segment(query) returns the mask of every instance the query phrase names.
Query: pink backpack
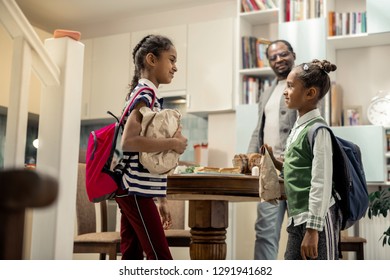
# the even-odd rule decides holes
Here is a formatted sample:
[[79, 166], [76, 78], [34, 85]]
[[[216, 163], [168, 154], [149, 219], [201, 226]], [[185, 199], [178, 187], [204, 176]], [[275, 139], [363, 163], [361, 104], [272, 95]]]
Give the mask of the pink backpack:
[[124, 111], [120, 119], [113, 123], [91, 132], [88, 140], [88, 144], [86, 154], [86, 189], [90, 202], [100, 202], [114, 197], [117, 190], [120, 185], [120, 180], [122, 175], [115, 172], [110, 169], [114, 152], [116, 148], [117, 138], [121, 129], [123, 130], [125, 116], [138, 95], [145, 90], [151, 91], [153, 94], [153, 100], [150, 106], [153, 107], [156, 97], [152, 88], [146, 87], [140, 87], [134, 95]]

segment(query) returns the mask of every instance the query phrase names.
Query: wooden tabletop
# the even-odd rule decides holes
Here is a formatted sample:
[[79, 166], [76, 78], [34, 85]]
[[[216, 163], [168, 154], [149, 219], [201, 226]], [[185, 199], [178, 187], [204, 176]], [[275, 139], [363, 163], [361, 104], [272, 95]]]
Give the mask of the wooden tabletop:
[[202, 174], [181, 174], [168, 176], [167, 189], [168, 197], [174, 199], [199, 200], [219, 200], [234, 201], [238, 202], [243, 201], [259, 201], [259, 178], [254, 176], [246, 175], [230, 175], [228, 174], [224, 175]]

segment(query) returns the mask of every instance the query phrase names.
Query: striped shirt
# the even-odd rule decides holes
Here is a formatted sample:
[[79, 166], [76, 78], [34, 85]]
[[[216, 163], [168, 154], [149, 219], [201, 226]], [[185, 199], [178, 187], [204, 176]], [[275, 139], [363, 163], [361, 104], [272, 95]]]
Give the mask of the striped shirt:
[[[122, 189], [128, 190], [128, 194], [150, 197], [161, 197], [166, 196], [167, 184], [167, 175], [153, 174], [148, 171], [139, 161], [139, 152], [123, 152], [123, 163], [126, 167], [122, 179]], [[137, 104], [143, 100], [149, 108], [153, 100], [153, 92], [146, 90], [140, 93], [136, 98], [128, 113], [126, 114], [125, 121], [126, 122], [128, 117]], [[140, 87], [145, 86], [153, 88], [157, 94], [157, 89], [153, 84], [153, 83], [146, 79], [140, 79], [139, 83], [133, 91], [131, 96], [125, 105], [125, 108], [132, 99], [134, 94]], [[155, 102], [153, 105], [153, 111], [159, 111], [162, 109], [163, 99], [156, 98]]]

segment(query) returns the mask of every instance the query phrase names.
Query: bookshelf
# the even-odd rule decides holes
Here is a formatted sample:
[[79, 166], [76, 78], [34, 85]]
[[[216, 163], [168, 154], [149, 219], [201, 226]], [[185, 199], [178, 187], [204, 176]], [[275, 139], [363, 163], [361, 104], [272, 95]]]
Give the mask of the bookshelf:
[[281, 10], [283, 13], [281, 18], [283, 22], [287, 22], [307, 20], [309, 19], [320, 18], [324, 17], [325, 9], [325, 5], [324, 7], [325, 0], [283, 0], [280, 4]]
[[[358, 133], [355, 140], [363, 135], [362, 131], [369, 130], [367, 143], [362, 143], [368, 161], [372, 159], [373, 163], [367, 163], [372, 182], [384, 182], [390, 185], [390, 167], [389, 128], [378, 130], [378, 137], [374, 138], [381, 141], [373, 148], [369, 141], [375, 140], [370, 133], [375, 127], [368, 125], [366, 118], [366, 110], [370, 100], [378, 90], [390, 90], [390, 80], [382, 73], [387, 73], [386, 69], [390, 61], [387, 55], [390, 45], [390, 21], [387, 14], [390, 9], [390, 1], [386, 0], [320, 0], [321, 7], [314, 13], [308, 10], [313, 0], [276, 0], [277, 9], [244, 12], [241, 8], [241, 1], [238, 1], [239, 41], [244, 36], [254, 36], [271, 40], [284, 39], [291, 43], [297, 56], [296, 64], [316, 58], [329, 60], [337, 65], [338, 69], [330, 75], [332, 81], [341, 88], [343, 108], [358, 105], [362, 107], [362, 124], [356, 127], [333, 127], [341, 132], [349, 131]], [[249, 99], [244, 99], [245, 94], [244, 77], [257, 77], [261, 79], [273, 77], [272, 69], [267, 67], [259, 68], [255, 67], [249, 68], [243, 67], [242, 54], [242, 46], [238, 46], [239, 54], [238, 70], [239, 82], [239, 104], [236, 111], [238, 123], [245, 123], [249, 120], [257, 120], [257, 109], [255, 104], [246, 104]], [[367, 20], [364, 32], [355, 33], [351, 32], [339, 35], [329, 36], [329, 12], [344, 14], [351, 13], [366, 13]], [[238, 150], [247, 148], [248, 136], [237, 130]], [[302, 16], [294, 16], [290, 9], [288, 18], [287, 16], [288, 7], [297, 3], [305, 8]], [[325, 116], [330, 124], [331, 105], [330, 100], [330, 93], [325, 101]], [[387, 146], [382, 149], [383, 137]], [[375, 149], [376, 155], [371, 154]]]
[[[328, 32], [327, 44], [330, 51], [349, 48], [368, 47], [382, 45], [390, 43], [390, 22], [388, 18], [386, 19], [384, 14], [388, 14], [387, 12], [390, 8], [390, 2], [386, 0], [344, 0], [340, 1], [331, 0], [327, 0], [326, 3], [327, 8]], [[357, 30], [354, 32], [350, 32], [346, 34], [330, 34], [330, 28], [332, 20], [330, 17], [330, 13], [334, 13], [344, 15], [361, 13], [366, 15], [366, 21], [363, 30]], [[344, 29], [341, 26], [340, 29]]]
[[[327, 53], [327, 58], [338, 65], [338, 70], [332, 74], [332, 80], [336, 82], [340, 87], [342, 92], [342, 101], [344, 108], [358, 105], [362, 107], [362, 124], [368, 124], [368, 120], [366, 116], [367, 108], [370, 100], [377, 91], [390, 88], [390, 82], [381, 73], [386, 69], [385, 65], [389, 63], [389, 60], [378, 54], [382, 51], [385, 53], [390, 44], [390, 21], [386, 17], [390, 8], [390, 1], [376, 0], [326, 0], [327, 20], [327, 37], [326, 41]], [[332, 11], [339, 14], [366, 13], [367, 18], [365, 30], [353, 33], [330, 36], [329, 31], [332, 21], [329, 15]], [[364, 71], [371, 74], [368, 77], [358, 71], [364, 65]], [[354, 76], [354, 79], [347, 78]], [[358, 61], [355, 57], [360, 57]], [[374, 53], [379, 55], [372, 55]]]
[[[247, 95], [245, 85], [246, 77], [256, 77], [260, 79], [272, 79], [273, 73], [271, 69], [266, 67], [261, 68], [243, 67], [243, 48], [240, 41], [243, 36], [252, 36], [269, 40], [284, 39], [291, 43], [297, 56], [296, 65], [314, 58], [330, 60], [338, 66], [338, 70], [330, 74], [332, 80], [344, 90], [345, 87], [348, 91], [342, 93], [350, 95], [349, 91], [359, 92], [357, 98], [343, 97], [344, 106], [353, 106], [355, 101], [363, 105], [363, 115], [365, 116], [366, 105], [372, 97], [363, 92], [363, 87], [371, 92], [377, 92], [377, 90], [390, 88], [390, 82], [383, 82], [384, 78], [378, 82], [376, 78], [371, 79], [369, 86], [364, 84], [366, 75], [356, 73], [357, 77], [353, 82], [362, 84], [362, 87], [354, 86], [351, 79], [345, 79], [347, 69], [354, 70], [362, 67], [358, 62], [342, 59], [346, 52], [359, 49], [364, 50], [356, 54], [364, 53], [368, 70], [371, 76], [382, 76], [383, 67], [374, 67], [370, 61], [371, 49], [390, 45], [390, 21], [388, 15], [390, 8], [390, 1], [384, 0], [275, 0], [275, 8], [261, 10], [245, 11], [242, 7], [242, 0], [238, 0], [238, 49], [237, 62], [238, 68], [237, 89], [237, 105], [244, 105], [247, 99], [243, 98]], [[342, 14], [365, 13], [367, 18], [366, 25], [363, 32], [355, 33], [351, 32], [339, 35], [329, 36], [330, 20], [329, 16], [330, 12]], [[329, 120], [331, 108], [329, 95], [325, 101], [325, 117]], [[301, 16], [295, 15], [297, 10], [303, 11]]]
[[[236, 105], [251, 104], [255, 104], [264, 84], [272, 80], [274, 74], [272, 70], [268, 65], [268, 61], [265, 56], [265, 50], [267, 45], [270, 40], [274, 40], [278, 38], [279, 9], [279, 0], [271, 0], [261, 1], [237, 0], [238, 10], [238, 47], [238, 88], [237, 90], [238, 94]], [[247, 2], [255, 2], [264, 4], [262, 9], [248, 9]]]
[[[255, 78], [264, 84], [274, 78], [273, 70], [265, 64], [262, 68], [255, 65], [248, 65], [245, 54], [248, 48], [242, 43], [243, 37], [259, 38], [268, 40], [285, 39], [291, 43], [297, 55], [296, 64], [316, 58], [322, 59], [326, 57], [326, 20], [325, 16], [326, 12], [325, 0], [272, 0], [273, 6], [262, 10], [245, 10], [243, 3], [251, 2], [248, 0], [237, 0], [238, 5], [239, 39], [240, 44], [237, 49], [239, 50], [238, 73], [238, 105], [250, 103], [248, 100], [257, 100], [257, 98], [247, 98], [254, 93], [249, 92], [247, 82], [249, 78]], [[255, 95], [261, 94], [261, 87]]]
[[240, 11], [239, 15], [241, 19], [242, 19], [253, 25], [259, 25], [263, 24], [276, 23], [278, 22], [279, 8], [272, 8], [274, 9], [259, 10], [261, 11], [244, 12]]

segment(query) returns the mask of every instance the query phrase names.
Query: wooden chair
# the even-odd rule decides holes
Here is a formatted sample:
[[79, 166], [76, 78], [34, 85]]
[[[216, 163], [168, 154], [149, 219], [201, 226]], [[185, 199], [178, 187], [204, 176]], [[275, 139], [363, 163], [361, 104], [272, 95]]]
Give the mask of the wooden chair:
[[110, 260], [117, 260], [117, 252], [120, 252], [120, 237], [119, 232], [111, 231], [113, 232], [107, 232], [107, 201], [100, 202], [101, 216], [101, 232], [97, 232], [96, 213], [95, 204], [89, 201], [86, 193], [85, 180], [85, 163], [79, 163], [78, 170], [77, 197], [76, 209], [77, 223], [77, 235], [75, 235], [73, 253], [98, 253], [100, 260], [106, 260], [106, 254], [108, 254]]
[[343, 236], [342, 234], [341, 239], [340, 245], [341, 247], [341, 251], [348, 251], [355, 252], [356, 254], [356, 259], [359, 260], [364, 260], [364, 245], [367, 241], [365, 238], [352, 236]]
[[[184, 223], [185, 219], [184, 217], [185, 213], [185, 201], [181, 200], [169, 200], [169, 206], [173, 223], [171, 228], [165, 231], [166, 238], [170, 247], [190, 247], [191, 237], [190, 231], [185, 229]], [[120, 232], [120, 218], [121, 214], [119, 209], [117, 209], [116, 231]]]
[[0, 197], [0, 259], [5, 260], [21, 260], [23, 257], [24, 234], [25, 214], [26, 208], [44, 207], [49, 205], [56, 200], [58, 192], [58, 182], [53, 178], [39, 173], [33, 170], [19, 169], [12, 169], [10, 170], [4, 170], [0, 171], [0, 175], [1, 189], [2, 193]]
[[181, 200], [168, 200], [169, 206], [173, 223], [171, 228], [165, 231], [166, 238], [170, 247], [189, 247], [191, 242], [191, 236], [190, 231], [185, 229], [185, 223], [184, 225], [185, 219], [185, 201]]
[[[110, 259], [117, 259], [117, 255], [120, 254], [120, 219], [117, 219], [116, 231], [107, 232], [107, 205], [106, 201], [100, 203], [100, 208], [101, 232], [96, 232], [96, 217], [95, 204], [89, 201], [85, 189], [85, 163], [79, 163], [77, 191], [77, 202], [76, 206], [77, 222], [77, 235], [74, 241], [74, 253], [100, 253], [99, 259], [104, 260], [107, 253]], [[173, 223], [172, 228], [165, 231], [169, 247], [190, 247], [191, 235], [189, 230], [185, 230], [184, 223], [184, 209], [185, 201], [171, 200], [169, 202]]]

